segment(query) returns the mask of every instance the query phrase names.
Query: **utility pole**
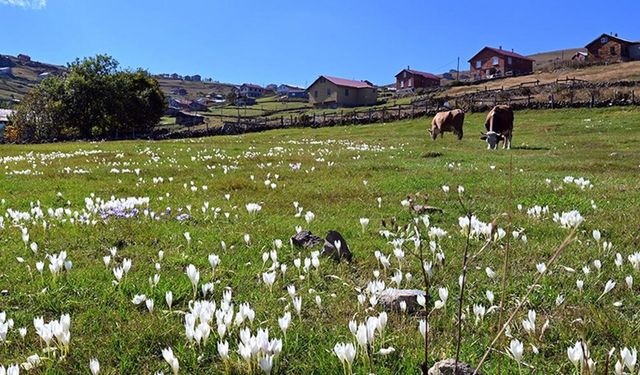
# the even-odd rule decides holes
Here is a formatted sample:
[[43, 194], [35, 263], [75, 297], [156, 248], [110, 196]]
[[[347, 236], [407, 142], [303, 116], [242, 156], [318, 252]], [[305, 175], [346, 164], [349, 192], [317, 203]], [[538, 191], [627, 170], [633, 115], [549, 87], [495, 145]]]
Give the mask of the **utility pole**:
[[456, 79], [458, 82], [460, 78], [460, 74], [459, 67], [460, 59], [458, 56], [457, 61], [457, 75]]

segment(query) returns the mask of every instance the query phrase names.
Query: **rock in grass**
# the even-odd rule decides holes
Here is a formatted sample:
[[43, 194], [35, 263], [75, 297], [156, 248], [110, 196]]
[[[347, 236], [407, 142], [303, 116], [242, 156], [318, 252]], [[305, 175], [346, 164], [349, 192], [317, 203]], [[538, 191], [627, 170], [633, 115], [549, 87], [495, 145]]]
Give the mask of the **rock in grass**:
[[[455, 359], [448, 359], [435, 363], [429, 370], [427, 375], [471, 375], [474, 373], [475, 369], [468, 364], [459, 361], [458, 364], [457, 370], [454, 374], [455, 366]], [[482, 375], [479, 371], [477, 375]]]
[[341, 259], [345, 259], [350, 262], [352, 259], [352, 255], [346, 241], [340, 233], [336, 231], [331, 230], [326, 234], [322, 255], [328, 256], [332, 258], [337, 261], [340, 261]]
[[421, 295], [425, 296], [425, 292], [421, 290], [411, 289], [401, 289], [389, 288], [382, 291], [378, 297], [378, 302], [383, 306], [386, 311], [401, 311], [400, 304], [403, 300], [406, 305], [406, 313], [412, 314], [423, 308], [417, 303], [417, 296]]
[[317, 246], [323, 243], [323, 239], [319, 237], [314, 235], [310, 231], [304, 230], [291, 237], [291, 242], [296, 246], [307, 248], [312, 248]]

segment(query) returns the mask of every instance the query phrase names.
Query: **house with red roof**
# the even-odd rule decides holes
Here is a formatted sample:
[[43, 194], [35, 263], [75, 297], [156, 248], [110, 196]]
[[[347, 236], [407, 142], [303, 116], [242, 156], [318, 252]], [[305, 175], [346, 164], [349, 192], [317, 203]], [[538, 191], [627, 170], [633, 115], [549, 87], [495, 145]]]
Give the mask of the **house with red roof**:
[[586, 46], [588, 53], [585, 60], [596, 62], [600, 61], [605, 62], [622, 62], [640, 60], [640, 41], [631, 41], [618, 37], [618, 34], [602, 34]]
[[306, 90], [309, 96], [309, 103], [320, 108], [354, 107], [375, 105], [377, 102], [377, 89], [370, 81], [362, 81], [352, 80], [322, 75], [314, 81]]
[[440, 86], [440, 77], [430, 73], [414, 70], [413, 71], [408, 67], [395, 75], [396, 81], [396, 88], [397, 92], [410, 91], [414, 92], [418, 89], [426, 89]]
[[239, 89], [239, 94], [242, 96], [253, 98], [258, 98], [262, 96], [265, 92], [266, 90], [262, 86], [255, 84], [246, 83], [242, 85], [241, 85]]
[[502, 47], [498, 48], [485, 47], [467, 61], [470, 63], [471, 75], [475, 80], [488, 79], [507, 76], [516, 76], [529, 74], [533, 73], [533, 66], [534, 60], [525, 56], [519, 54], [512, 51], [503, 50]]

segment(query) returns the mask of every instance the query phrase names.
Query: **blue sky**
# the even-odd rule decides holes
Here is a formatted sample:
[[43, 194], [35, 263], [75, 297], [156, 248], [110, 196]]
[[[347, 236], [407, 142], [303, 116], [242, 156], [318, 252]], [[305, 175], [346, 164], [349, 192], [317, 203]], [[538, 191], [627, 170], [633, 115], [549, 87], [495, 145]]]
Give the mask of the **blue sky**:
[[395, 74], [408, 65], [416, 69], [439, 73], [456, 68], [456, 58], [460, 57], [461, 69], [468, 69], [467, 60], [484, 45], [499, 46], [524, 54], [583, 46], [603, 32], [616, 32], [622, 37], [640, 41], [640, 30], [637, 26], [640, 0], [617, 0], [606, 3], [594, 0], [467, 1], [389, 0], [340, 0], [318, 1], [294, 0], [211, 0], [189, 1], [137, 0], [0, 0], [0, 17], [3, 33], [0, 54], [26, 53], [39, 61], [63, 64], [76, 58], [101, 53], [111, 54], [125, 67], [142, 67], [154, 73], [200, 74], [224, 82], [282, 83], [309, 84], [320, 74], [367, 80], [380, 84], [393, 82]]

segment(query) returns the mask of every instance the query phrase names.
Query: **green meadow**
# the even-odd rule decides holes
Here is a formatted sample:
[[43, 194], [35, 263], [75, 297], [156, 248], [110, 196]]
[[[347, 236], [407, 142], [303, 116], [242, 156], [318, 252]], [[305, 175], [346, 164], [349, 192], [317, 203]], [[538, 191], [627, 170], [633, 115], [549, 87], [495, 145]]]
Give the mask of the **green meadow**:
[[[389, 310], [386, 326], [376, 333], [368, 355], [347, 326], [351, 320], [361, 323], [385, 310], [380, 303], [373, 305], [366, 286], [375, 279], [394, 289], [400, 272], [399, 288], [424, 289], [421, 265], [411, 234], [415, 225], [421, 233], [423, 254], [433, 265], [429, 292], [429, 363], [455, 356], [458, 324], [459, 283], [467, 237], [458, 220], [471, 212], [479, 220], [504, 230], [504, 238], [471, 238], [462, 310], [460, 360], [476, 366], [507, 317], [516, 311], [507, 336], [500, 338], [480, 370], [484, 373], [577, 373], [566, 351], [582, 340], [600, 375], [606, 368], [612, 374], [621, 349], [640, 347], [640, 284], [628, 281], [628, 275], [640, 282], [640, 265], [628, 258], [640, 250], [640, 110], [636, 107], [599, 109], [552, 110], [516, 112], [512, 150], [489, 151], [479, 137], [484, 128], [484, 114], [467, 114], [462, 142], [450, 133], [432, 142], [427, 131], [431, 118], [362, 126], [279, 130], [236, 136], [160, 141], [79, 142], [32, 145], [0, 145], [0, 216], [0, 308], [13, 323], [3, 340], [0, 333], [0, 365], [23, 364], [27, 357], [37, 353], [41, 361], [31, 373], [54, 374], [89, 373], [89, 359], [98, 359], [101, 374], [172, 374], [161, 350], [171, 346], [183, 374], [263, 373], [256, 360], [245, 361], [238, 351], [240, 329], [268, 329], [269, 338], [282, 339], [282, 350], [274, 356], [272, 374], [339, 374], [346, 371], [332, 350], [337, 342], [352, 343], [357, 349], [353, 374], [418, 374], [424, 357], [423, 337], [417, 328], [425, 313], [410, 314]], [[207, 343], [190, 342], [185, 333], [185, 317], [196, 300], [214, 301], [221, 309], [224, 291], [231, 290], [232, 312], [246, 302], [255, 313], [254, 321], [230, 322], [222, 338], [214, 315]], [[290, 246], [289, 240], [298, 226], [324, 238], [328, 230], [338, 230], [353, 254], [352, 262], [338, 262], [320, 255], [318, 266], [303, 267], [312, 250]], [[34, 326], [34, 318], [57, 319], [68, 313], [71, 321], [68, 351], [53, 338], [50, 351]], [[426, 204], [443, 210], [429, 213], [429, 225], [448, 232], [443, 237], [430, 239], [421, 216], [400, 203], [417, 192], [426, 197]], [[553, 216], [574, 210], [584, 218], [570, 243], [553, 263], [548, 260], [572, 230], [561, 226]], [[49, 266], [53, 255], [65, 251], [71, 264], [54, 275]], [[511, 358], [507, 349], [513, 339], [524, 344], [521, 364]], [[107, 203], [110, 198], [140, 197], [135, 207]], [[286, 288], [293, 284], [303, 304], [298, 315]], [[200, 275], [195, 291], [184, 269], [194, 264]], [[132, 268], [117, 282], [113, 271], [127, 259]], [[535, 328], [528, 332], [522, 324], [531, 309], [536, 313]], [[223, 361], [216, 346], [220, 340], [229, 343], [229, 358]], [[285, 335], [278, 321], [287, 310], [293, 316]], [[154, 302], [153, 310], [131, 301], [141, 294]], [[437, 310], [438, 288], [448, 288], [448, 299]], [[264, 272], [277, 275], [271, 289], [264, 281]], [[207, 258], [211, 253], [221, 258], [214, 271]], [[539, 263], [549, 268], [535, 286]], [[256, 202], [262, 209], [250, 214], [245, 205]], [[174, 298], [170, 309], [164, 298], [169, 290]], [[375, 257], [376, 250], [388, 259], [388, 266]], [[203, 295], [202, 285], [211, 282], [212, 290]], [[526, 212], [535, 206], [542, 208], [540, 215]], [[616, 285], [604, 294], [609, 279]], [[592, 235], [595, 229], [602, 234], [597, 242]], [[617, 349], [606, 365], [609, 349]], [[482, 318], [473, 310], [486, 309]], [[396, 349], [385, 355], [380, 349]], [[367, 296], [360, 305], [358, 294]], [[578, 178], [590, 181], [579, 186]]]

